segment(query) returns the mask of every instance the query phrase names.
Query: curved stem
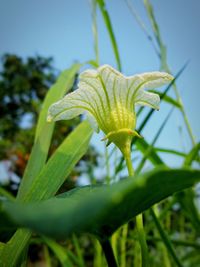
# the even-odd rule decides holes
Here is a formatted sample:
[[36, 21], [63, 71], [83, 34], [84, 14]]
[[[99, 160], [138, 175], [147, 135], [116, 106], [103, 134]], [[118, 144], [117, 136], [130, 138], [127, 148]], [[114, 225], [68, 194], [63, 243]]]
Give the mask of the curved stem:
[[[149, 265], [148, 253], [148, 249], [146, 241], [144, 228], [143, 225], [143, 218], [142, 214], [138, 214], [140, 215], [136, 216], [136, 223], [138, 234], [139, 241], [141, 248], [142, 263], [142, 267], [148, 267]], [[128, 171], [130, 177], [134, 175], [134, 170], [132, 165], [131, 156], [129, 152], [129, 155], [126, 155], [125, 158]]]
[[100, 243], [104, 252], [107, 262], [109, 267], [118, 267], [113, 251], [112, 247], [109, 240], [107, 238], [106, 240], [100, 241]]

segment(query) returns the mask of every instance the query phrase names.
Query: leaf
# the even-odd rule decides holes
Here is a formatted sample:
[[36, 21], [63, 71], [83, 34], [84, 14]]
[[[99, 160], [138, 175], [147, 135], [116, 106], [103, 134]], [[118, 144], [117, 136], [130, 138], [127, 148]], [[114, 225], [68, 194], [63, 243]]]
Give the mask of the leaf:
[[[49, 160], [38, 176], [34, 180], [30, 189], [26, 193], [23, 197], [23, 201], [27, 202], [35, 200], [36, 201], [43, 199], [46, 199], [54, 195], [70, 173], [75, 165], [85, 153], [88, 147], [89, 141], [93, 132], [88, 122], [84, 121], [66, 138]], [[31, 235], [31, 231], [23, 230], [19, 229], [12, 238], [6, 246], [1, 256], [2, 260], [5, 262], [5, 266], [9, 266], [9, 267], [14, 265], [21, 252], [27, 243]], [[10, 254], [13, 257], [9, 257]]]
[[[165, 164], [156, 152], [154, 148], [149, 145], [145, 139], [137, 139], [136, 143], [135, 143], [138, 150], [140, 150], [145, 156], [146, 151], [148, 151], [148, 159], [152, 164], [156, 166], [157, 165], [163, 165]], [[151, 148], [149, 151], [150, 146]]]
[[119, 227], [140, 213], [149, 208], [154, 204], [178, 191], [183, 190], [191, 186], [200, 180], [200, 170], [192, 170], [187, 168], [170, 170], [165, 167], [160, 167], [153, 171], [127, 179], [121, 181], [113, 185], [91, 186], [75, 189], [57, 198], [38, 203], [27, 204], [7, 202], [3, 203], [3, 208], [14, 222], [21, 226], [30, 228], [40, 233], [56, 238], [64, 239], [69, 235], [73, 233], [88, 232], [96, 235], [100, 238], [108, 237]]
[[[152, 158], [148, 156], [150, 156], [151, 153], [154, 157], [157, 156], [156, 152], [154, 148], [154, 146], [156, 142], [163, 130], [167, 122], [171, 115], [173, 110], [171, 110], [161, 125], [156, 134], [154, 137], [153, 141], [152, 142], [148, 148], [147, 148], [146, 152], [143, 152], [143, 157], [138, 166], [136, 172], [139, 173], [142, 169], [145, 163], [148, 158]], [[159, 162], [158, 163], [159, 165]]]
[[180, 261], [178, 257], [177, 256], [176, 252], [173, 247], [172, 243], [169, 238], [168, 236], [163, 229], [161, 223], [160, 223], [158, 218], [157, 218], [155, 213], [153, 209], [154, 208], [150, 208], [150, 213], [153, 218], [155, 224], [162, 239], [169, 253], [172, 257], [176, 266], [180, 267], [184, 267], [183, 266]]
[[67, 137], [52, 156], [44, 167], [39, 175], [34, 179], [32, 186], [26, 194], [23, 199], [25, 201], [29, 201], [45, 199], [50, 197], [54, 195], [63, 183], [74, 167], [75, 165], [85, 153], [88, 147], [91, 136], [93, 132], [88, 122], [84, 121]]
[[71, 88], [74, 82], [75, 76], [79, 69], [81, 65], [79, 64], [73, 64], [72, 67], [62, 72], [58, 78], [57, 82], [51, 87], [46, 96], [42, 108], [37, 125], [35, 138], [34, 143], [28, 163], [22, 180], [19, 189], [17, 197], [19, 199], [23, 198], [24, 194], [28, 191], [34, 179], [38, 175], [45, 163], [47, 158], [50, 144], [55, 123], [48, 123], [46, 117], [47, 119], [47, 112], [50, 105], [55, 102], [62, 98], [65, 93]]
[[[199, 233], [200, 233], [200, 215], [196, 206], [195, 205], [194, 201], [195, 197], [195, 193], [194, 188], [190, 188], [186, 190], [177, 194], [176, 195], [176, 199], [178, 200], [182, 207], [184, 212], [188, 218], [191, 222], [195, 230]], [[193, 161], [197, 159], [198, 161], [199, 159], [198, 155], [200, 147], [200, 143], [198, 143], [198, 144], [194, 146], [185, 158], [184, 164], [182, 165], [187, 166], [191, 166]]]
[[190, 166], [194, 160], [198, 160], [199, 162], [199, 157], [200, 143], [199, 143], [195, 145], [188, 154], [185, 158], [184, 165], [185, 166]]
[[67, 252], [63, 247], [53, 240], [46, 237], [42, 237], [42, 239], [48, 246], [57, 257], [58, 258], [60, 262], [62, 267], [71, 267], [73, 266], [67, 254]]
[[181, 157], [185, 157], [187, 155], [185, 153], [172, 149], [158, 147], [154, 147], [155, 151], [158, 152], [167, 153], [176, 155]]
[[108, 31], [109, 35], [113, 50], [117, 65], [119, 71], [121, 71], [121, 62], [118, 48], [116, 40], [112, 26], [110, 18], [108, 12], [107, 12], [104, 0], [96, 0], [99, 6], [103, 18]]

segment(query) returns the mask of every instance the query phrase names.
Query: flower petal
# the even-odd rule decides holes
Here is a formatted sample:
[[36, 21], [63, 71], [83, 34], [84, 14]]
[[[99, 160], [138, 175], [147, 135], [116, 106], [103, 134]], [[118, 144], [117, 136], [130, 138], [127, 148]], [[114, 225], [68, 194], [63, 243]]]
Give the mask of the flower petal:
[[48, 115], [47, 120], [50, 121], [55, 120], [53, 121], [64, 120], [68, 120], [73, 118], [85, 112], [86, 111], [92, 114], [93, 116], [94, 112], [93, 107], [84, 94], [84, 91], [78, 90], [76, 90], [76, 91], [69, 94], [64, 97], [64, 98], [50, 106], [49, 110], [48, 111]]
[[139, 105], [148, 106], [154, 109], [159, 110], [159, 108], [160, 98], [158, 94], [148, 92], [144, 91], [140, 91], [140, 93], [138, 93], [136, 99], [135, 98], [135, 103]]
[[89, 122], [94, 131], [96, 131], [98, 134], [99, 130], [98, 123], [97, 122], [95, 118], [93, 118], [95, 117], [89, 114], [91, 113], [87, 112], [87, 119]]
[[[148, 72], [150, 73], [145, 73], [138, 75], [128, 77], [128, 87], [127, 97], [128, 101], [131, 106], [135, 104], [142, 104], [150, 106], [154, 108], [158, 109], [158, 105], [159, 97], [156, 97], [155, 94], [145, 92], [144, 89], [151, 89], [159, 87], [164, 85], [170, 82], [173, 78], [174, 77], [169, 74], [164, 72]], [[142, 100], [143, 96], [144, 98], [142, 102]]]

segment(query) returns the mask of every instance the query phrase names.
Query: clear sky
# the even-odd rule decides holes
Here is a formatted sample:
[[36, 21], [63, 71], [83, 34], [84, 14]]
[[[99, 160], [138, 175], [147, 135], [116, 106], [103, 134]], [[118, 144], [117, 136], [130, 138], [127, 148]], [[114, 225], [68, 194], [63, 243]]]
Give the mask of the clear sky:
[[[6, 0], [0, 0], [0, 55], [7, 53], [14, 53], [22, 57], [32, 56], [38, 54], [44, 56], [51, 56], [54, 58], [55, 66], [60, 70], [67, 68], [75, 61], [85, 62], [94, 58], [91, 12], [90, 6], [88, 0]], [[196, 0], [170, 0], [166, 1], [160, 0], [152, 0], [157, 20], [160, 26], [162, 37], [167, 47], [169, 65], [174, 75], [181, 68], [189, 58], [190, 62], [187, 68], [180, 78], [177, 83], [180, 92], [192, 127], [197, 140], [199, 141], [200, 133], [200, 125], [199, 121], [200, 109], [200, 90], [199, 86], [200, 82], [200, 59], [199, 55], [200, 41], [200, 1]], [[132, 75], [136, 73], [155, 70], [159, 70], [159, 61], [151, 45], [131, 14], [127, 6], [123, 0], [106, 0], [107, 7], [110, 14], [118, 45], [121, 57], [123, 73], [127, 75]], [[174, 112], [162, 135], [158, 141], [158, 145], [188, 151], [190, 148], [190, 142], [186, 131], [183, 129], [182, 135], [178, 129], [184, 125], [178, 112]], [[102, 18], [98, 11], [99, 43], [101, 64], [107, 63], [116, 67], [109, 39]], [[171, 107], [162, 104], [161, 109], [142, 133], [150, 142]], [[139, 0], [131, 1], [149, 29], [150, 27], [142, 1]], [[174, 165], [173, 156], [167, 159], [170, 164]], [[98, 140], [99, 136], [94, 138]]]

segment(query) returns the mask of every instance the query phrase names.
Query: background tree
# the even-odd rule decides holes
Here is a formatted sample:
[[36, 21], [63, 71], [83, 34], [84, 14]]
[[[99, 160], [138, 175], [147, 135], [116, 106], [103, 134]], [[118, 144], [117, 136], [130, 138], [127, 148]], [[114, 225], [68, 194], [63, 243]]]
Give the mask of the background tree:
[[[25, 59], [16, 55], [6, 54], [2, 58], [1, 62], [0, 81], [0, 154], [0, 160], [4, 160], [6, 159], [12, 162], [12, 171], [16, 173], [19, 177], [22, 177], [33, 143], [35, 131], [35, 127], [39, 113], [41, 108], [42, 102], [48, 90], [55, 81], [58, 71], [53, 66], [53, 59], [41, 57], [42, 56], [29, 57]], [[50, 149], [51, 154], [68, 133], [80, 122], [80, 118], [75, 119], [67, 122], [61, 122], [57, 123], [52, 145]], [[85, 157], [89, 157], [92, 163], [96, 162], [96, 153], [93, 153], [95, 148], [91, 148], [89, 153]], [[78, 168], [75, 173], [72, 173], [71, 178], [74, 178], [68, 180], [68, 186], [73, 187], [76, 180]], [[6, 186], [6, 188], [14, 192], [17, 190], [17, 186], [12, 187], [12, 183]], [[89, 165], [85, 163], [83, 168], [87, 165], [86, 171], [88, 171]]]

